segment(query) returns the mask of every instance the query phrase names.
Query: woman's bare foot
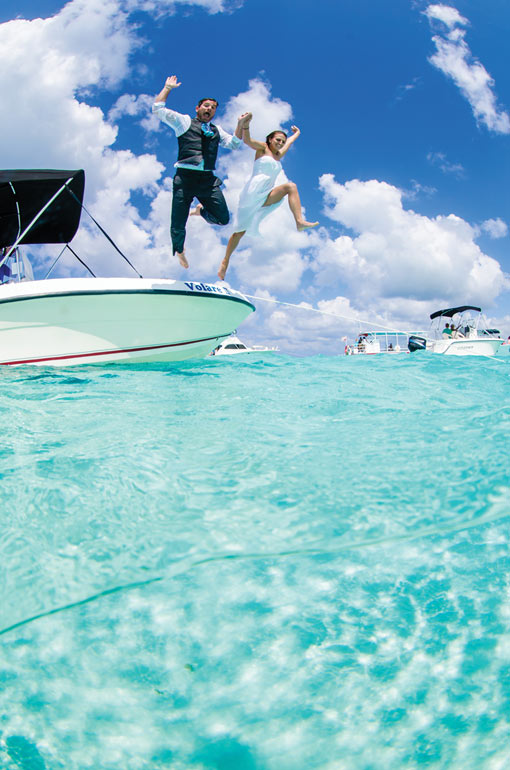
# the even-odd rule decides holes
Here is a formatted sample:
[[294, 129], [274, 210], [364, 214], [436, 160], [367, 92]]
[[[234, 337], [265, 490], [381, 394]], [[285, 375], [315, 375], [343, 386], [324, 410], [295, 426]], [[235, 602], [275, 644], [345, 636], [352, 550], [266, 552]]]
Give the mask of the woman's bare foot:
[[309, 222], [304, 220], [298, 223], [297, 224], [297, 230], [300, 231], [311, 228], [316, 227], [319, 223], [318, 221], [314, 222]]
[[176, 252], [176, 254], [182, 267], [187, 268], [189, 268], [189, 264], [187, 260], [185, 254], [185, 253], [184, 249], [182, 253]]
[[218, 276], [220, 280], [224, 280], [228, 267], [229, 263], [228, 259], [224, 258], [222, 262], [218, 271]]
[[190, 212], [189, 216], [199, 216], [201, 215], [201, 211], [203, 207], [200, 203]]

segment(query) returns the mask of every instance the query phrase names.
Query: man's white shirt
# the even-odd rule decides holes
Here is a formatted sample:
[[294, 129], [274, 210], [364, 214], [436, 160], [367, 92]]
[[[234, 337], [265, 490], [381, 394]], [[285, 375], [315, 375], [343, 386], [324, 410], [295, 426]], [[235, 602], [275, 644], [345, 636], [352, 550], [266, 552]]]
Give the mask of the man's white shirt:
[[[177, 137], [185, 133], [189, 128], [191, 124], [191, 118], [189, 115], [181, 114], [166, 107], [163, 102], [155, 102], [152, 108], [152, 112], [163, 122], [173, 129]], [[237, 137], [229, 134], [216, 124], [214, 124], [218, 130], [220, 138], [219, 144], [226, 149], [236, 149], [240, 147], [243, 142]], [[198, 165], [194, 165], [183, 163], [178, 161], [173, 165], [177, 168], [183, 168], [200, 171], [204, 170], [204, 162], [203, 159]]]

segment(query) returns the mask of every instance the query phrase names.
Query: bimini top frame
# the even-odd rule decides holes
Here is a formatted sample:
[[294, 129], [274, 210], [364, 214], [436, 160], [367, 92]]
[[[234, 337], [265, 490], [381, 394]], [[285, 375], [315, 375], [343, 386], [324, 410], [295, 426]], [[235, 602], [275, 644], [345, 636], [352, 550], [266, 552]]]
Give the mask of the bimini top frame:
[[94, 277], [90, 269], [69, 245], [79, 226], [82, 208], [132, 269], [141, 277], [138, 271], [101, 226], [83, 206], [85, 179], [85, 171], [81, 170], [0, 170], [0, 268], [20, 245], [58, 243], [64, 244]]
[[[4, 248], [5, 253], [0, 262], [0, 266], [20, 244], [60, 243], [67, 243], [74, 237], [79, 225], [84, 191], [85, 175], [83, 170], [2, 170], [0, 174], [0, 246]], [[62, 194], [68, 189], [68, 194]]]

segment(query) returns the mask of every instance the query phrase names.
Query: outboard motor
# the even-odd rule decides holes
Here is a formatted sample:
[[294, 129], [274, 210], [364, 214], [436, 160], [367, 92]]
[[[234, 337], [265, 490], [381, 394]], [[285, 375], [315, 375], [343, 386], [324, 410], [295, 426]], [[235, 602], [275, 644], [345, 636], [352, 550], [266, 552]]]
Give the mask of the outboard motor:
[[426, 350], [426, 339], [423, 337], [411, 335], [408, 341], [408, 348], [411, 353], [420, 350]]

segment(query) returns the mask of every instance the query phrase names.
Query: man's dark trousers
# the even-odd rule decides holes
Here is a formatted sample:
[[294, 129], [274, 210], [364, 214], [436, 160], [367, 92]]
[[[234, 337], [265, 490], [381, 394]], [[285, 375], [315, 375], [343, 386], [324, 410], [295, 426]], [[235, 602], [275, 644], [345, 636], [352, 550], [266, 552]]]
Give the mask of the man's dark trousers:
[[173, 253], [182, 253], [184, 248], [185, 229], [190, 207], [195, 196], [202, 205], [201, 215], [209, 224], [224, 225], [228, 224], [230, 217], [226, 201], [220, 188], [221, 180], [216, 177], [212, 171], [198, 171], [186, 169], [178, 169], [173, 180], [173, 194], [171, 220], [171, 233]]

